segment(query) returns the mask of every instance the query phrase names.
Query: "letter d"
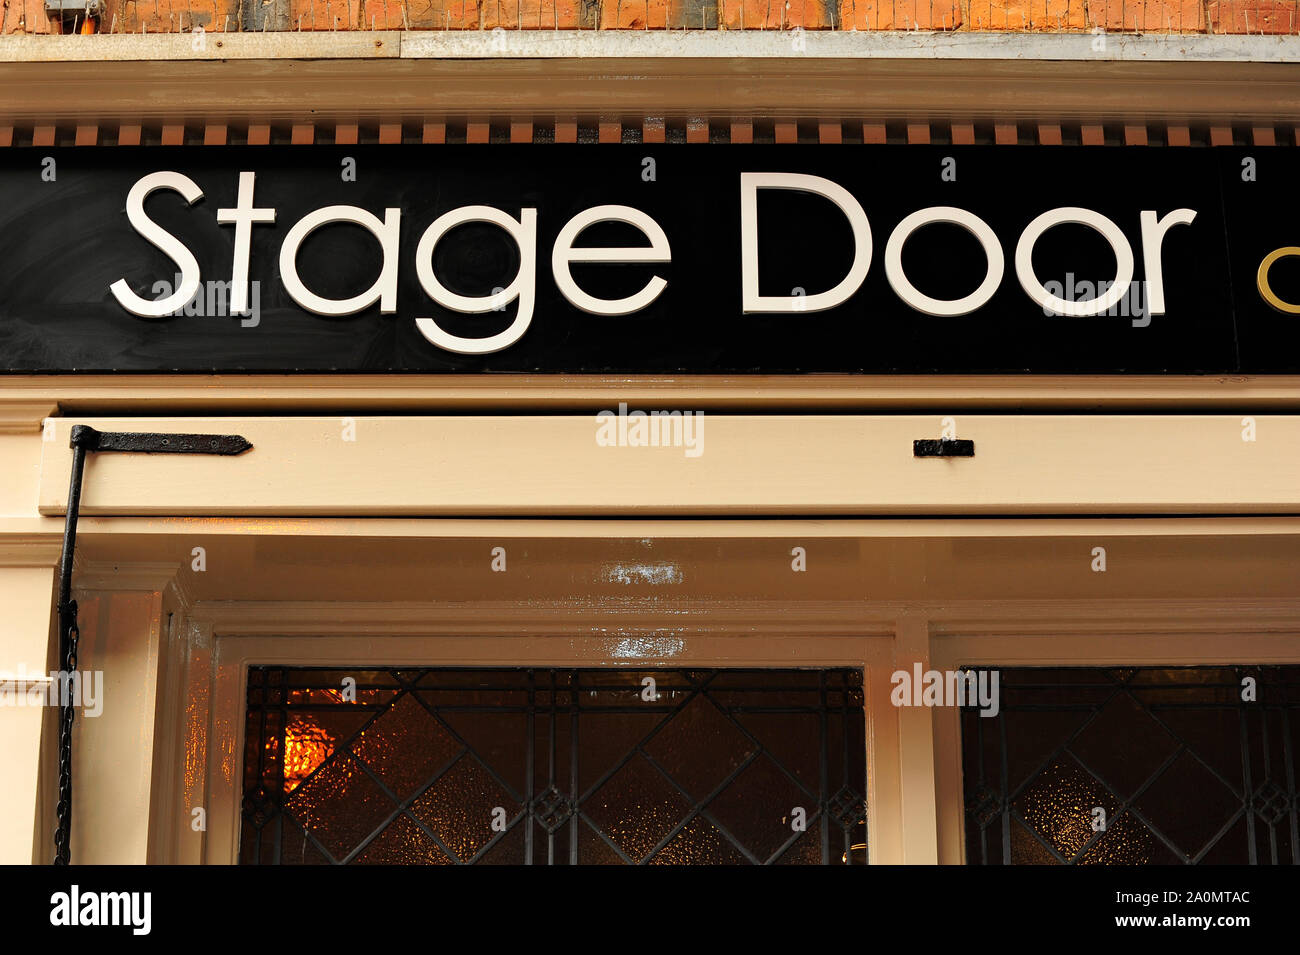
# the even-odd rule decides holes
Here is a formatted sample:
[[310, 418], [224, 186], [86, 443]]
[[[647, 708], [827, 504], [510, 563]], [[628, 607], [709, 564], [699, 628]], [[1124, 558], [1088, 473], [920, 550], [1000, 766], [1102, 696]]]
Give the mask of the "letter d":
[[[828, 179], [811, 175], [788, 173], [741, 173], [741, 192], [742, 309], [744, 313], [783, 313], [824, 311], [840, 305], [856, 292], [867, 275], [872, 253], [871, 232], [867, 216], [859, 203], [846, 189]], [[757, 193], [759, 189], [778, 189], [813, 193], [831, 201], [845, 214], [852, 230], [855, 251], [853, 264], [842, 281], [831, 290], [807, 296], [762, 296], [759, 292]]]

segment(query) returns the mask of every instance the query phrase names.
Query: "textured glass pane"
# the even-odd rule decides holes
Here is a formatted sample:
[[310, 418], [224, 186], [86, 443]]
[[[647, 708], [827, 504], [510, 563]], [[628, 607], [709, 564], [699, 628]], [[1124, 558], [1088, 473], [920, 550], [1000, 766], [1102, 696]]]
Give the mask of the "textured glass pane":
[[651, 864], [675, 865], [692, 864], [720, 865], [725, 864], [740, 864], [746, 861], [742, 853], [718, 832], [716, 828], [700, 816], [696, 816], [679, 831], [668, 844], [653, 857]]
[[311, 776], [337, 749], [351, 739], [369, 721], [372, 714], [348, 709], [340, 711], [304, 710], [292, 713], [284, 733], [284, 792], [289, 792]]
[[865, 863], [866, 749], [861, 670], [375, 669], [253, 667], [249, 675], [239, 861], [252, 864], [456, 864], [729, 864], [760, 861], [787, 864]]
[[[767, 752], [770, 757], [792, 775], [811, 792], [816, 792], [819, 786], [821, 759], [820, 746], [812, 745], [819, 737], [821, 716], [816, 713], [742, 713], [737, 714], [737, 719]], [[832, 719], [839, 721], [839, 714], [835, 714]]]
[[967, 707], [961, 717], [966, 827], [966, 857], [969, 864], [1044, 864], [1063, 861], [1079, 864], [1294, 864], [1300, 861], [1292, 838], [1297, 825], [1296, 762], [1299, 667], [1003, 669], [1000, 713], [988, 719]]
[[631, 752], [638, 743], [645, 739], [669, 716], [665, 713], [635, 712], [627, 713], [604, 712], [597, 714], [583, 714], [580, 718], [579, 728], [583, 757], [579, 770], [579, 791], [585, 793]]
[[[781, 856], [775, 864], [782, 865], [816, 865], [820, 863], [822, 855], [821, 838], [819, 832], [804, 832]], [[843, 862], [843, 851], [840, 859], [835, 861]]]
[[464, 749], [412, 695], [403, 696], [387, 711], [362, 732], [352, 749], [380, 778], [382, 782], [400, 797], [407, 797], [430, 780], [435, 772], [445, 767]]
[[[1184, 751], [1135, 802], [1135, 809], [1189, 860], [1196, 858], [1233, 818], [1241, 808], [1241, 801], [1192, 756]], [[1194, 799], [1196, 808], [1191, 812], [1184, 810], [1190, 795]]]
[[703, 694], [698, 694], [677, 711], [646, 746], [646, 751], [696, 801], [711, 793], [757, 749], [736, 725], [731, 721]]
[[1153, 717], [1148, 711], [1126, 693], [1114, 697], [1105, 704], [1085, 729], [1071, 743], [1070, 750], [1119, 794], [1126, 797], [1132, 795], [1177, 749], [1177, 741]]
[[440, 710], [439, 714], [452, 731], [461, 737], [472, 752], [521, 798], [525, 788], [528, 749], [527, 744], [527, 714], [509, 712]]
[[[1050, 765], [1025, 788], [1013, 804], [1016, 813], [1058, 854], [1068, 861], [1075, 859], [1095, 835], [1094, 820], [1109, 819], [1118, 814], [1120, 800], [1101, 783], [1085, 771], [1072, 759], [1067, 757]], [[1104, 817], [1097, 815], [1097, 809], [1105, 813]]]
[[350, 757], [345, 756], [332, 760], [311, 778], [296, 788], [285, 802], [285, 809], [338, 860], [344, 857], [395, 810], [396, 806]]
[[687, 814], [690, 804], [643, 757], [635, 757], [618, 772], [587, 801], [585, 808], [587, 815], [632, 861], [641, 861]]
[[433, 840], [408, 817], [404, 815], [398, 817], [377, 837], [371, 842], [356, 860], [358, 864], [384, 865], [405, 864], [443, 865], [451, 862], [447, 855], [441, 851]]
[[516, 816], [520, 807], [472, 755], [462, 757], [412, 804], [411, 813], [429, 828], [456, 857], [458, 861], [468, 861]]
[[796, 837], [800, 808], [804, 825], [815, 815], [816, 808], [770, 758], [762, 755], [748, 766], [739, 776], [709, 807], [712, 817], [756, 858], [765, 862]]
[[578, 841], [579, 863], [583, 865], [623, 865], [627, 863], [607, 840], [592, 827], [585, 825], [578, 830]]
[[1098, 834], [1078, 860], [1078, 864], [1103, 865], [1131, 865], [1168, 864], [1180, 861], [1155, 839], [1147, 828], [1131, 814], [1125, 813], [1117, 817], [1109, 818], [1104, 832]]
[[479, 859], [479, 864], [494, 865], [523, 865], [527, 860], [525, 836], [528, 824], [527, 818], [503, 833], [495, 835], [496, 840]]

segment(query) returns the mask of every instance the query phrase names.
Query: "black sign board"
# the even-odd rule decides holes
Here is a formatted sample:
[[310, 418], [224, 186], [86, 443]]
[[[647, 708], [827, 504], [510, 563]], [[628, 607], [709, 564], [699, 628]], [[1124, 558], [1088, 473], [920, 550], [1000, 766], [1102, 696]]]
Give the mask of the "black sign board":
[[633, 145], [425, 146], [8, 149], [0, 153], [0, 370], [12, 373], [121, 372], [972, 373], [1296, 373], [1300, 366], [1300, 201], [1293, 187], [1300, 161], [1295, 150], [945, 146], [849, 147]]

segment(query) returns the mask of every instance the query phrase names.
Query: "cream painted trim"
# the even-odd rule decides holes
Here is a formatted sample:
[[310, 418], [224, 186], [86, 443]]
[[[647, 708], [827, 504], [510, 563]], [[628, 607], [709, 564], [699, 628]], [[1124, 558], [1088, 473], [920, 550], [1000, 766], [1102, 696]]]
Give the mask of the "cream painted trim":
[[[931, 633], [931, 665], [940, 671], [965, 666], [1162, 666], [1300, 663], [1300, 601], [1286, 601], [1221, 609], [1218, 621], [1205, 619], [1206, 607], [1165, 607], [1162, 628], [1149, 619], [1132, 621], [1138, 626], [1125, 626], [1120, 613], [1113, 626], [1077, 626], [1078, 620], [1066, 621], [1054, 633], [1032, 623], [1027, 628], [1017, 616], [1002, 616], [1000, 626], [990, 623], [999, 613], [991, 607], [978, 626]], [[934, 710], [934, 749], [938, 826], [938, 859], [941, 864], [963, 864], [965, 857], [963, 785], [959, 710], [947, 707]]]
[[28, 532], [6, 533], [0, 529], [0, 568], [15, 567], [28, 567], [53, 568], [60, 562], [62, 547], [62, 531], [55, 532], [51, 529], [50, 533], [34, 533]]
[[[891, 632], [897, 606], [854, 601], [821, 601], [812, 607], [793, 606], [787, 602], [730, 604], [710, 601], [657, 601], [654, 614], [643, 604], [595, 606], [584, 600], [477, 601], [458, 606], [442, 602], [385, 602], [377, 619], [375, 604], [367, 602], [198, 601], [189, 609], [190, 622], [211, 627], [218, 636], [293, 636], [342, 629], [357, 635], [418, 635], [444, 631], [473, 636], [509, 635], [552, 637], [579, 635], [618, 643], [630, 630], [665, 640], [719, 631], [773, 638], [794, 633], [816, 636], [841, 635], [848, 631], [874, 637]], [[612, 659], [624, 659], [625, 652], [611, 652]], [[430, 621], [438, 621], [432, 632]]]
[[[7, 393], [0, 397], [0, 434], [29, 434], [41, 431], [43, 420], [57, 412], [57, 400], [51, 397], [38, 397], [30, 399], [16, 398]], [[0, 387], [5, 386], [5, 380], [0, 377]]]
[[[1300, 628], [1300, 598], [1290, 600], [1245, 598], [1228, 600], [1164, 599], [1077, 601], [948, 601], [929, 612], [932, 639], [954, 641], [960, 637], [995, 638], [1013, 634], [1025, 637], [1059, 635], [1065, 626], [1082, 639], [1093, 640], [1100, 634], [1110, 634], [1121, 630], [1130, 634], [1160, 634], [1168, 631], [1173, 620], [1181, 632], [1192, 634], [1216, 634], [1246, 632], [1269, 633], [1290, 633]], [[1300, 643], [1294, 649], [1300, 655]]]
[[960, 638], [1057, 635], [1065, 627], [1089, 641], [1099, 633], [1160, 634], [1169, 630], [1171, 620], [1177, 620], [1180, 632], [1195, 634], [1232, 632], [1287, 633], [1300, 630], [1300, 599], [1287, 600], [1108, 599], [1104, 600], [950, 600], [939, 604], [870, 600], [819, 601], [812, 607], [781, 601], [746, 601], [741, 604], [708, 601], [656, 600], [653, 613], [644, 604], [594, 605], [584, 600], [477, 601], [458, 606], [442, 602], [385, 602], [377, 619], [375, 604], [367, 602], [327, 602], [196, 601], [189, 610], [189, 620], [222, 636], [300, 635], [340, 628], [355, 634], [429, 634], [431, 619], [441, 629], [468, 635], [501, 634], [551, 636], [595, 634], [604, 638], [631, 629], [664, 636], [720, 631], [771, 636], [794, 633], [839, 634], [849, 631], [871, 636], [895, 632], [899, 620], [920, 613], [926, 618], [931, 638], [961, 647]]
[[[880, 539], [1002, 537], [1083, 537], [1300, 536], [1300, 517], [1231, 517], [1107, 518], [1073, 518], [849, 519], [819, 520], [795, 519], [753, 520], [681, 519], [677, 520], [571, 519], [277, 518], [199, 518], [87, 517], [78, 522], [78, 539], [106, 539], [121, 536], [161, 537], [182, 535], [257, 537], [262, 536], [486, 539], [491, 538], [663, 538], [674, 539], [826, 537]], [[14, 555], [28, 555], [30, 544], [41, 543], [56, 561], [63, 522], [61, 517], [0, 518], [0, 563], [2, 567], [5, 541], [13, 540]]]
[[175, 584], [180, 565], [172, 561], [119, 563], [108, 561], [82, 561], [78, 558], [74, 560], [74, 584], [76, 589], [90, 591], [139, 591], [162, 592]]
[[862, 376], [848, 375], [754, 376], [442, 375], [267, 375], [227, 376], [123, 375], [39, 376], [12, 375], [0, 378], [0, 419], [19, 422], [23, 432], [39, 430], [39, 417], [58, 410], [63, 415], [170, 414], [305, 413], [373, 414], [443, 410], [524, 411], [596, 410], [622, 400], [633, 403], [682, 405], [709, 410], [960, 410], [964, 412], [1029, 409], [1066, 410], [1239, 409], [1258, 413], [1300, 408], [1300, 376]]
[[71, 454], [67, 435], [75, 422], [113, 431], [240, 433], [254, 448], [238, 457], [99, 454], [88, 461], [81, 510], [88, 515], [376, 516], [666, 516], [1023, 514], [1293, 514], [1300, 510], [1300, 416], [1256, 416], [1257, 439], [1246, 442], [1238, 415], [1116, 416], [1001, 416], [957, 415], [957, 433], [977, 445], [974, 458], [923, 459], [912, 456], [913, 439], [938, 437], [943, 424], [937, 416], [709, 416], [699, 421], [699, 456], [684, 447], [615, 447], [599, 445], [595, 416], [314, 418], [58, 419], [55, 440], [42, 442], [39, 511], [54, 516], [65, 510]]

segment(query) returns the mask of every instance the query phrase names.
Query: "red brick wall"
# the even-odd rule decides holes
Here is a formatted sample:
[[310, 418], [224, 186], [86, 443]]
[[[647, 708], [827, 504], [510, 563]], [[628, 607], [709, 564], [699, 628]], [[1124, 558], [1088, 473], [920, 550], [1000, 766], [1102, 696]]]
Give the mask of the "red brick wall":
[[[255, 0], [244, 8], [268, 12], [270, 30], [445, 29], [683, 29], [780, 29], [935, 30], [1034, 32], [1144, 32], [1300, 34], [1300, 0], [272, 0], [268, 5]], [[241, 23], [239, 0], [107, 0], [106, 14], [93, 25], [95, 32], [159, 33], [262, 29], [263, 23]], [[60, 25], [47, 17], [42, 0], [0, 0], [0, 33], [59, 33]]]

